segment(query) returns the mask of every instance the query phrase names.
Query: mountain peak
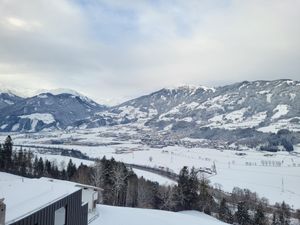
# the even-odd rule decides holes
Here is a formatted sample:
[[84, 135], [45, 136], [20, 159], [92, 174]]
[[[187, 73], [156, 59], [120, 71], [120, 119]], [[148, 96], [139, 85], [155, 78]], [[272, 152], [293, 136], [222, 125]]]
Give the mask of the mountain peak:
[[85, 97], [85, 96], [76, 91], [71, 89], [58, 88], [56, 89], [42, 89], [37, 91], [36, 93], [37, 95], [42, 94], [49, 93], [53, 95], [68, 94], [75, 96], [81, 97]]
[[214, 92], [215, 90], [215, 88], [213, 88], [201, 85], [180, 85], [182, 86], [171, 87], [167, 87], [163, 89], [171, 91], [177, 90], [181, 90], [186, 91], [193, 92], [199, 89], [201, 89], [205, 91], [209, 91], [210, 90]]
[[71, 89], [58, 88], [56, 89], [49, 89], [51, 90], [43, 89], [38, 91], [35, 93], [39, 96], [45, 94], [51, 94], [55, 96], [65, 94], [71, 95], [77, 97], [78, 97], [82, 100], [88, 102], [93, 105], [97, 105], [99, 103], [97, 103], [91, 99], [84, 95], [76, 91]]
[[6, 94], [12, 97], [14, 97], [23, 96], [20, 94], [16, 91], [12, 89], [9, 89], [0, 85], [0, 94]]

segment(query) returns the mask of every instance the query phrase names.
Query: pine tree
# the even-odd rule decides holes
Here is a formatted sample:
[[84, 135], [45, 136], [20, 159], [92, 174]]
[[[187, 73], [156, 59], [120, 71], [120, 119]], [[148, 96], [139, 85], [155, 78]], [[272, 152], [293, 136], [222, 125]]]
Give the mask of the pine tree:
[[33, 164], [33, 175], [34, 177], [38, 176], [39, 165], [39, 161], [37, 157], [38, 156], [35, 156]]
[[104, 189], [103, 194], [103, 203], [106, 204], [113, 204], [114, 200], [114, 197], [112, 191], [111, 192], [114, 183], [111, 175], [113, 172], [113, 165], [115, 162], [116, 161], [112, 158], [111, 160], [107, 160], [104, 156], [101, 160], [102, 168], [103, 171], [101, 176], [101, 180], [103, 183], [102, 188]]
[[290, 210], [289, 206], [285, 204], [285, 202], [284, 201], [281, 205], [277, 203], [275, 205], [276, 209], [273, 213], [273, 216], [272, 225], [289, 225], [290, 223]]
[[25, 152], [21, 150], [20, 149], [20, 154], [19, 158], [20, 156], [19, 163], [20, 163], [19, 166], [20, 173], [23, 177], [24, 176], [27, 174], [27, 165], [26, 167], [27, 160], [27, 156], [26, 152]]
[[207, 180], [208, 179], [202, 178], [200, 182], [200, 190], [199, 201], [199, 205], [200, 211], [202, 211], [206, 213], [206, 214], [210, 214], [210, 213], [212, 209], [212, 205], [213, 207], [214, 203], [212, 196], [209, 192], [209, 181]]
[[40, 157], [37, 164], [37, 175], [40, 177], [44, 175], [44, 163], [42, 158]]
[[[208, 186], [207, 180], [204, 181], [204, 183], [199, 182], [199, 178], [198, 180], [196, 169], [192, 168], [190, 173], [188, 169], [185, 165], [180, 172], [178, 181], [178, 185], [174, 188], [173, 195], [173, 200], [175, 207], [175, 211], [190, 210], [200, 208], [201, 211], [206, 210], [206, 213], [210, 214], [210, 207], [206, 204], [205, 200], [211, 200], [207, 190]], [[199, 191], [201, 192], [199, 196]], [[200, 190], [199, 189], [200, 186]]]
[[296, 217], [299, 221], [300, 223], [300, 209], [297, 209], [296, 212]]
[[53, 178], [58, 179], [62, 178], [61, 177], [61, 174], [58, 168], [58, 167], [55, 162], [52, 162], [51, 164], [51, 168], [52, 174], [51, 174]]
[[159, 186], [157, 182], [152, 182], [143, 178], [140, 178], [138, 181], [138, 207], [142, 208], [146, 208], [157, 209], [162, 205], [162, 199], [159, 195], [158, 188]]
[[272, 225], [281, 225], [281, 223], [279, 219], [278, 213], [277, 212], [273, 212], [272, 223]]
[[289, 225], [290, 223], [290, 209], [288, 205], [286, 204], [284, 203], [286, 202], [282, 202], [279, 213], [279, 219], [282, 225]]
[[61, 172], [61, 174], [60, 178], [63, 180], [67, 180], [68, 179], [66, 170], [65, 169], [64, 167]]
[[250, 216], [248, 212], [248, 209], [245, 202], [239, 202], [238, 205], [238, 209], [236, 213], [235, 214], [236, 219], [239, 224], [240, 225], [250, 225], [251, 223]]
[[267, 223], [267, 219], [265, 215], [265, 211], [263, 205], [261, 204], [259, 204], [256, 209], [254, 217], [254, 224], [259, 225], [265, 225]]
[[0, 171], [4, 169], [4, 152], [1, 142], [0, 145]]
[[50, 161], [46, 159], [45, 164], [45, 176], [50, 177], [52, 176], [52, 171], [51, 162]]
[[174, 197], [174, 201], [176, 206], [176, 211], [189, 210], [191, 209], [190, 199], [189, 197], [190, 193], [189, 182], [189, 172], [187, 167], [186, 166], [182, 168], [179, 175], [178, 184], [175, 189]]
[[30, 151], [28, 151], [27, 154], [27, 159], [26, 163], [27, 173], [31, 175], [32, 175], [33, 171], [33, 158], [34, 156], [32, 152]]
[[194, 167], [192, 167], [192, 168], [189, 175], [189, 183], [188, 181], [189, 188], [190, 192], [189, 190], [188, 198], [190, 202], [190, 206], [189, 204], [190, 209], [196, 209], [199, 201], [199, 180], [197, 174], [197, 173]]
[[175, 202], [173, 201], [174, 197], [173, 197], [175, 190], [175, 188], [170, 186], [160, 186], [160, 190], [159, 190], [162, 200], [162, 204], [160, 208], [162, 210], [174, 211], [175, 209]]
[[67, 175], [69, 180], [71, 180], [77, 169], [76, 170], [76, 166], [77, 165], [73, 164], [72, 159], [70, 159], [68, 164], [67, 167]]
[[225, 198], [224, 197], [221, 201], [218, 211], [218, 218], [223, 221], [231, 224], [232, 222], [233, 224], [233, 216], [228, 206], [227, 202]]
[[11, 169], [12, 167], [12, 150], [13, 144], [12, 139], [9, 134], [5, 140], [4, 147], [3, 146], [4, 163], [4, 169], [7, 170]]
[[128, 185], [127, 190], [126, 203], [126, 207], [137, 207], [138, 193], [138, 179], [136, 175], [132, 172], [131, 172], [128, 177]]
[[91, 184], [94, 182], [91, 182], [92, 177], [93, 169], [87, 166], [82, 163], [81, 163], [73, 177], [75, 181], [84, 184]]

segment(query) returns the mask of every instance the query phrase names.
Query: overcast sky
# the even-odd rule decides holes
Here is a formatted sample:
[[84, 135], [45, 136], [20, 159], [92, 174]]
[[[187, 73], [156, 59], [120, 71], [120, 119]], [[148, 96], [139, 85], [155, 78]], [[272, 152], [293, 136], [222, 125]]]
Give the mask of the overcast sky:
[[300, 0], [253, 0], [249, 1], [233, 0], [86, 0], [0, 0], [0, 85], [30, 94], [39, 89], [70, 88], [85, 94], [101, 103], [113, 104], [166, 87], [173, 87], [187, 84], [196, 85], [217, 86], [245, 80], [290, 78], [300, 81]]

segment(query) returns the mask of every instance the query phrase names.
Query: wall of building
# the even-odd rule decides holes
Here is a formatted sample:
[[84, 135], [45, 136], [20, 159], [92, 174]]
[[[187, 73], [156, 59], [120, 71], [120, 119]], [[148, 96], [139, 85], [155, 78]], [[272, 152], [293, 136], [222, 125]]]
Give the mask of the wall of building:
[[82, 191], [78, 189], [78, 191], [52, 204], [18, 221], [8, 224], [11, 225], [54, 225], [55, 211], [62, 207], [66, 207], [66, 225], [88, 225], [88, 204], [82, 205]]
[[84, 202], [88, 202], [88, 209], [90, 213], [93, 209], [94, 211], [94, 201], [97, 201], [98, 199], [98, 192], [93, 190], [94, 189], [88, 188], [83, 188], [82, 191], [82, 201]]
[[5, 225], [5, 220], [6, 210], [6, 206], [3, 201], [5, 199], [1, 199], [0, 202], [0, 225]]

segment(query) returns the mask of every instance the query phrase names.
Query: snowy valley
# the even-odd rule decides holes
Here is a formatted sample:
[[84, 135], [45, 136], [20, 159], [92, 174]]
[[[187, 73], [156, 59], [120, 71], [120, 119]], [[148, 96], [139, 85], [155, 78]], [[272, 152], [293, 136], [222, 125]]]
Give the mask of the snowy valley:
[[[131, 168], [136, 175], [164, 186], [176, 186], [177, 180], [165, 176], [163, 171], [178, 175], [184, 166], [202, 171], [199, 175], [199, 180], [203, 177], [209, 181], [211, 186], [225, 195], [242, 190], [250, 190], [270, 204], [285, 202], [295, 211], [300, 208], [300, 97], [300, 82], [288, 80], [243, 82], [216, 88], [192, 87], [187, 86], [171, 89], [163, 89], [154, 93], [134, 99], [113, 107], [101, 105], [75, 91], [65, 90], [46, 91], [30, 98], [18, 97], [11, 92], [0, 94], [0, 142], [3, 143], [7, 135], [12, 135], [15, 151], [31, 151], [37, 156], [54, 163], [61, 170], [65, 168], [71, 158], [78, 168], [82, 164], [93, 167], [96, 159], [112, 158], [129, 166], [135, 165], [162, 171], [162, 174], [136, 167]], [[108, 217], [115, 213], [133, 215], [138, 219], [133, 224], [141, 224], [142, 218], [149, 218], [149, 225], [154, 218], [160, 218], [162, 224], [176, 224], [175, 220], [186, 221], [190, 224], [222, 224], [207, 216], [196, 212], [175, 213], [136, 209], [119, 208], [100, 205], [99, 210], [105, 213], [93, 225], [103, 224], [108, 225], [119, 224], [118, 218], [108, 222]]]

